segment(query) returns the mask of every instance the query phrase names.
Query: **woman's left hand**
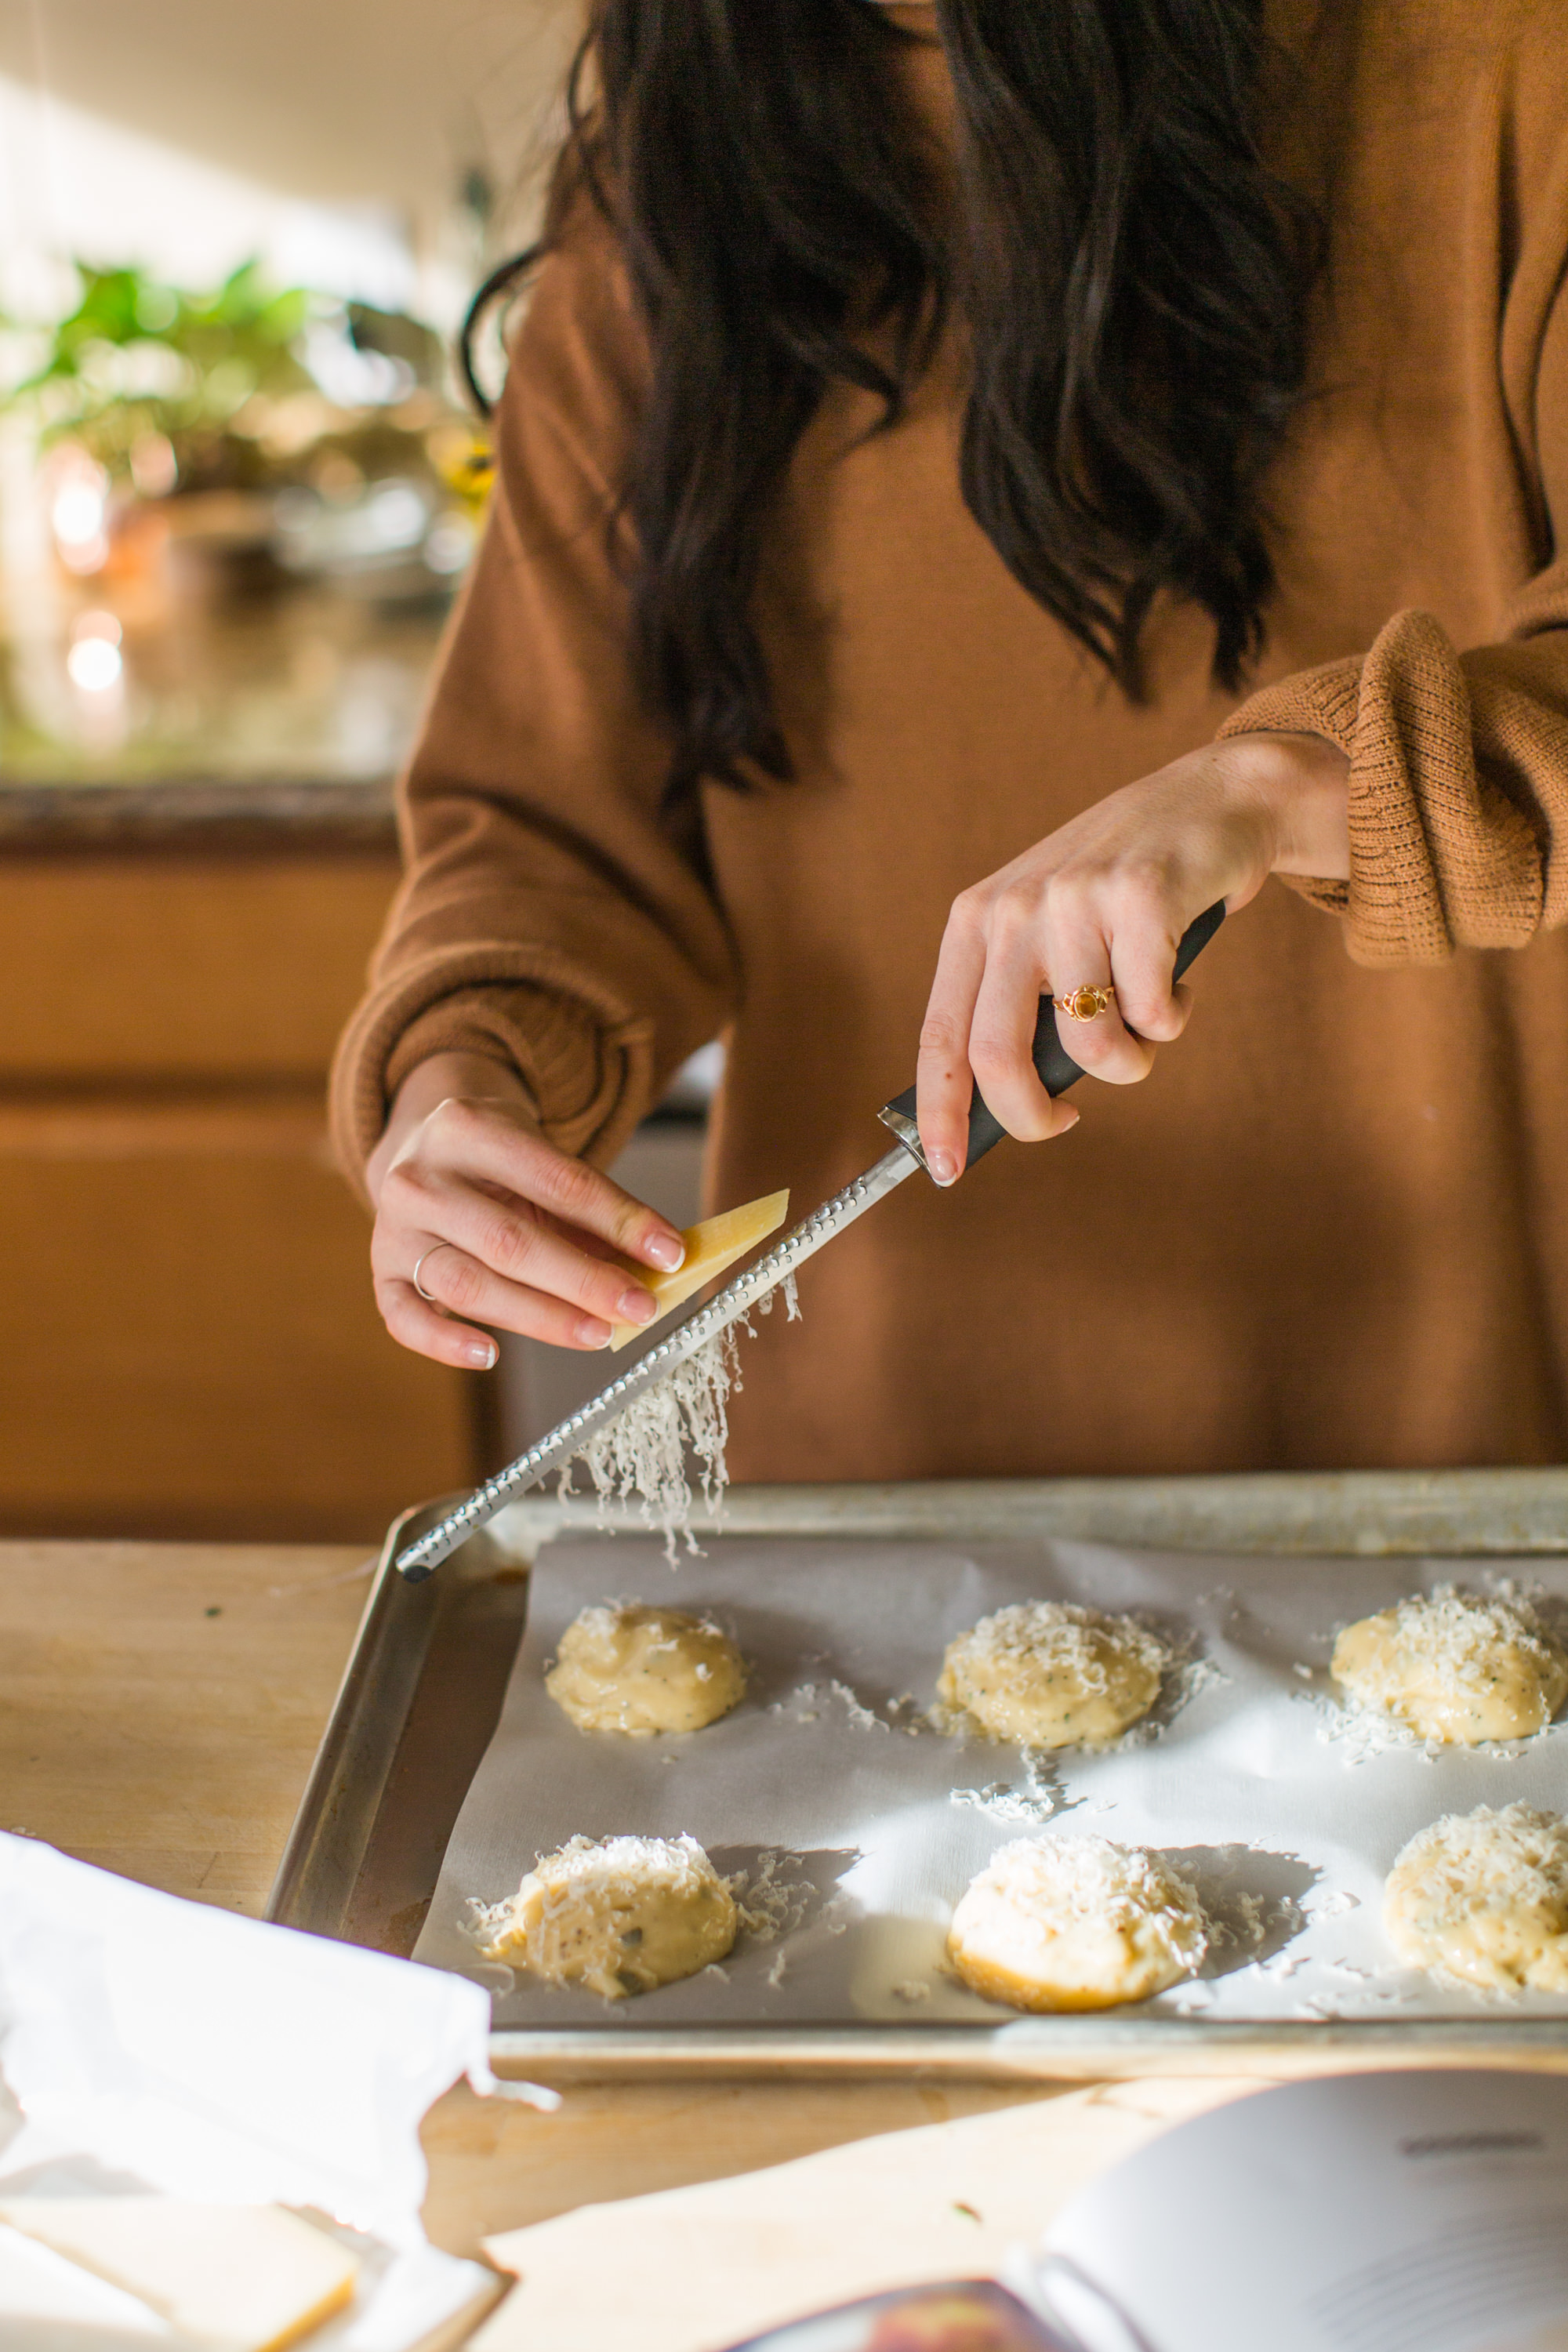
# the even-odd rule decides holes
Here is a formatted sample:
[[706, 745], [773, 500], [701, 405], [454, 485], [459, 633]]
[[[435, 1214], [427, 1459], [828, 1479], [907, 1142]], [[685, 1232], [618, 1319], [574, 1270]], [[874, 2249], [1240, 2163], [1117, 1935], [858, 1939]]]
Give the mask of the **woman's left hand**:
[[1006, 1130], [1022, 1140], [1045, 1139], [1075, 1125], [1079, 1111], [1047, 1096], [1032, 1066], [1031, 1047], [1042, 993], [1062, 996], [1085, 986], [1116, 991], [1105, 1011], [1084, 1022], [1056, 1015], [1065, 1048], [1088, 1073], [1116, 1085], [1147, 1076], [1156, 1044], [1177, 1038], [1187, 1021], [1189, 992], [1172, 979], [1176, 945], [1193, 919], [1223, 898], [1230, 912], [1250, 901], [1271, 871], [1342, 880], [1349, 875], [1347, 757], [1329, 740], [1310, 734], [1255, 733], [1203, 747], [1089, 808], [996, 874], [963, 891], [952, 907], [921, 1034], [918, 1072], [919, 1127], [928, 1163], [938, 1182], [952, 1182], [964, 1168], [972, 1084]]

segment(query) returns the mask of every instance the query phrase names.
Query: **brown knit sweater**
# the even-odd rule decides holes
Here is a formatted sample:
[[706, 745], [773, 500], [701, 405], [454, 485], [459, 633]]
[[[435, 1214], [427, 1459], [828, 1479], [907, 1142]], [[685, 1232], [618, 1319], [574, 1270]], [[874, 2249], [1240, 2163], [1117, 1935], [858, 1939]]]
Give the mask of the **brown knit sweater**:
[[520, 337], [500, 425], [500, 488], [406, 782], [403, 819], [409, 869], [336, 1073], [337, 1132], [348, 1165], [362, 1163], [401, 1075], [436, 1049], [476, 1046], [519, 1067], [559, 1144], [607, 1162], [685, 1055], [722, 1031], [731, 1058], [710, 1155], [710, 1193], [726, 1204], [787, 1182], [803, 1213], [881, 1151], [876, 1108], [910, 1079], [919, 1023], [950, 898], [1087, 804], [1222, 730], [1288, 727], [1325, 732], [1352, 755], [1352, 882], [1293, 892], [1272, 884], [1203, 958], [1190, 1030], [1137, 1088], [1080, 1087], [1081, 1126], [1048, 1148], [1005, 1143], [950, 1194], [916, 1179], [805, 1270], [803, 1322], [749, 1346], [731, 1461], [740, 1475], [805, 1478], [1538, 1462], [1568, 1458], [1568, 559], [1554, 561], [1553, 515], [1568, 515], [1568, 13], [1561, 0], [1334, 0], [1313, 40], [1300, 0], [1290, 22], [1332, 168], [1332, 258], [1316, 318], [1315, 387], [1269, 491], [1281, 583], [1258, 689], [1237, 709], [1211, 687], [1207, 625], [1175, 604], [1155, 615], [1150, 705], [1131, 709], [1012, 579], [961, 505], [954, 457], [960, 384], [941, 366], [898, 431], [864, 440], [861, 396], [833, 400], [798, 453], [761, 619], [800, 781], [748, 796], [707, 791], [700, 839], [674, 836], [657, 814], [668, 747], [630, 686], [622, 596], [604, 531], [643, 373], [640, 337], [602, 231], [546, 266]]

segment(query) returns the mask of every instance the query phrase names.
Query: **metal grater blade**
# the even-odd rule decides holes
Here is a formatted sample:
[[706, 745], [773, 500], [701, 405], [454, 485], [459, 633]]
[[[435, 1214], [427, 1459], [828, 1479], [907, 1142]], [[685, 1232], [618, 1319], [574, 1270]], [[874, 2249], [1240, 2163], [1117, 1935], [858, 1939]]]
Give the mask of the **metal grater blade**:
[[588, 1438], [624, 1411], [637, 1396], [662, 1379], [765, 1297], [788, 1275], [916, 1171], [921, 1164], [902, 1143], [815, 1212], [708, 1302], [695, 1307], [625, 1373], [470, 1496], [397, 1557], [397, 1570], [409, 1581], [421, 1581], [468, 1536], [505, 1505], [572, 1460]]

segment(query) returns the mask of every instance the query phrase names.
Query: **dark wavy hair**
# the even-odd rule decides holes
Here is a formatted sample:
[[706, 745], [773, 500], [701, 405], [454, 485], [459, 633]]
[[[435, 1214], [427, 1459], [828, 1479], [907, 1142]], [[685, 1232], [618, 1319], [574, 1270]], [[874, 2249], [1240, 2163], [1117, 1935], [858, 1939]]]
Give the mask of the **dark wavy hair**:
[[674, 731], [673, 791], [708, 776], [739, 787], [791, 774], [753, 612], [769, 523], [796, 443], [833, 384], [858, 385], [881, 402], [881, 430], [896, 424], [950, 319], [962, 330], [968, 369], [961, 479], [967, 506], [1014, 575], [1136, 700], [1144, 693], [1139, 646], [1151, 606], [1163, 592], [1197, 603], [1213, 619], [1215, 677], [1233, 690], [1258, 649], [1274, 581], [1260, 483], [1304, 387], [1307, 303], [1320, 253], [1315, 213], [1262, 159], [1258, 124], [1279, 79], [1257, 0], [935, 0], [959, 111], [957, 166], [936, 152], [904, 93], [900, 52], [914, 39], [871, 0], [595, 0], [568, 84], [568, 126], [539, 243], [493, 274], [477, 297], [464, 337], [464, 366], [478, 400], [471, 337], [485, 310], [561, 239], [584, 195], [614, 224], [649, 338], [652, 371], [622, 499], [636, 550], [628, 589], [643, 691]]

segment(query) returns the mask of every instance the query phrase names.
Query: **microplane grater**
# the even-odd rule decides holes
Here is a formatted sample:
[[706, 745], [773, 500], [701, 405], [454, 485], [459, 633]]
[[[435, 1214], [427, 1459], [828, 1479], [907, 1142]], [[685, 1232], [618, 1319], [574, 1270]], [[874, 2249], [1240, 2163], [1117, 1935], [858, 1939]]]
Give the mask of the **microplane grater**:
[[[926, 1163], [915, 1122], [914, 1087], [885, 1105], [878, 1116], [898, 1139], [895, 1148], [818, 1208], [707, 1302], [696, 1305], [619, 1377], [502, 1470], [492, 1475], [397, 1558], [397, 1570], [409, 1581], [421, 1581], [467, 1538], [509, 1503], [573, 1460], [589, 1440], [642, 1394], [763, 1300], [790, 1274]], [[1047, 1093], [1058, 1097], [1084, 1074], [1060, 1044], [1052, 998], [1042, 996], [1033, 1046], [1033, 1063]], [[1173, 961], [1178, 980], [1221, 926], [1226, 908], [1220, 901], [1198, 917], [1183, 936]], [[972, 1099], [966, 1170], [1000, 1141], [1005, 1131], [974, 1088]]]

